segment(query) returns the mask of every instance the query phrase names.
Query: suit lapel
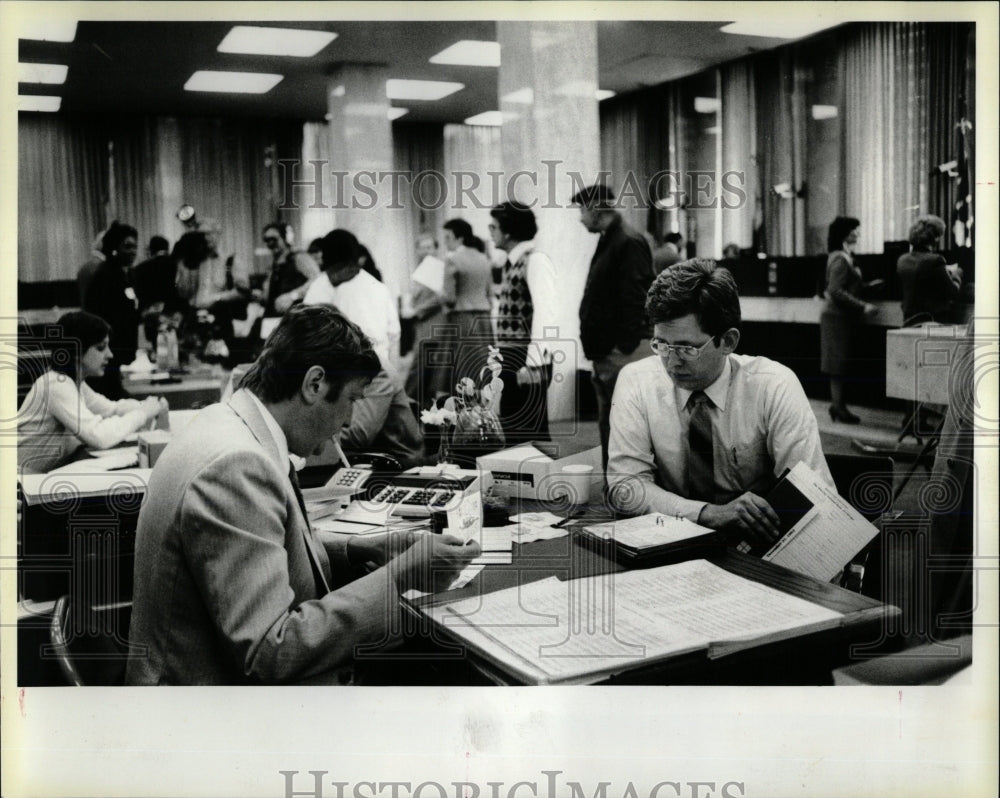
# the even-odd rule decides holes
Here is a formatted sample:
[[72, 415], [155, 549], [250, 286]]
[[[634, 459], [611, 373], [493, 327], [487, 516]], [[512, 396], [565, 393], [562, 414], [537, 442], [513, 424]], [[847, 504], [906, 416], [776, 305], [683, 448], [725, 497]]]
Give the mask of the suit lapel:
[[306, 550], [316, 577], [317, 588], [325, 593], [330, 591], [329, 583], [332, 575], [329, 559], [326, 553], [316, 540], [309, 524], [301, 494], [288, 477], [287, 470], [291, 465], [290, 460], [281, 468], [279, 462], [281, 455], [277, 445], [257, 405], [246, 390], [240, 389], [233, 394], [228, 402], [234, 411], [244, 422], [275, 464], [283, 474], [292, 506], [297, 508], [298, 516], [297, 526], [302, 534]]

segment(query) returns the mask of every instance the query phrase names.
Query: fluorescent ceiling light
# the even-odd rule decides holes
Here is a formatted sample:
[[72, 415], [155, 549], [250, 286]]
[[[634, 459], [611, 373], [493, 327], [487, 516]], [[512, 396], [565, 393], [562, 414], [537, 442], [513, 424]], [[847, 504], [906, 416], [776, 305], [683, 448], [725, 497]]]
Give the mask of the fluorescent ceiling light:
[[408, 113], [410, 109], [399, 107], [390, 107], [387, 111], [387, 118], [391, 121], [395, 120]]
[[198, 70], [188, 79], [183, 88], [190, 91], [261, 94], [266, 93], [282, 80], [283, 76], [277, 74]]
[[721, 129], [717, 126], [712, 126], [705, 129], [704, 133], [711, 135], [717, 135]]
[[719, 112], [720, 102], [717, 98], [701, 97], [694, 97], [694, 108], [697, 113], [702, 113], [706, 114]]
[[235, 26], [227, 34], [217, 48], [219, 52], [228, 53], [304, 57], [314, 56], [336, 38], [338, 34], [332, 32], [286, 28], [247, 26]]
[[346, 95], [346, 90], [345, 85], [339, 84], [330, 91], [330, 96], [335, 97], [342, 97]]
[[69, 68], [64, 65], [33, 63], [18, 63], [18, 83], [61, 84], [65, 82]]
[[598, 89], [595, 93], [596, 98], [599, 102], [616, 96], [616, 92], [609, 90]]
[[18, 111], [55, 112], [59, 110], [61, 103], [61, 97], [57, 96], [39, 95], [18, 95]]
[[501, 63], [501, 54], [499, 42], [488, 41], [460, 40], [430, 58], [429, 62], [437, 64], [447, 64], [471, 66], [499, 67]]
[[518, 104], [529, 105], [533, 104], [534, 100], [534, 96], [533, 89], [529, 87], [525, 87], [509, 93], [501, 97], [501, 101]]
[[424, 100], [429, 101], [438, 100], [450, 95], [464, 88], [464, 84], [452, 82], [394, 79], [388, 79], [386, 83], [386, 94], [389, 99], [408, 100]]
[[814, 19], [810, 20], [794, 20], [769, 18], [734, 22], [721, 27], [720, 31], [731, 34], [782, 39], [798, 39], [840, 24], [839, 22], [819, 22]]
[[838, 117], [838, 110], [837, 106], [827, 105], [813, 105], [811, 108], [811, 115], [814, 120], [822, 120], [834, 118]]
[[467, 125], [490, 126], [501, 126], [503, 122], [503, 114], [499, 111], [494, 110], [490, 111], [486, 111], [465, 119], [464, 122]]
[[21, 23], [22, 26], [18, 38], [25, 39], [58, 42], [72, 42], [75, 38], [77, 26], [77, 21], [62, 21], [40, 20], [38, 21], [26, 21]]

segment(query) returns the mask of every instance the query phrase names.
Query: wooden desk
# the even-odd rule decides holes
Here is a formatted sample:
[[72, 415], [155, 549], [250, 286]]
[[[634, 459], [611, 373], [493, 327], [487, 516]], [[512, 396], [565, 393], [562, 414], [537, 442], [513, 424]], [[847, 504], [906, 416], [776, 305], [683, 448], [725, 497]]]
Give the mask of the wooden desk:
[[[767, 585], [844, 614], [845, 619], [840, 627], [763, 645], [713, 660], [702, 650], [652, 664], [636, 664], [603, 681], [608, 684], [746, 684], [775, 685], [830, 684], [832, 669], [852, 661], [852, 646], [859, 645], [873, 650], [885, 648], [884, 632], [886, 621], [899, 615], [898, 609], [830, 584], [820, 582], [746, 555], [726, 549], [714, 551], [705, 559], [741, 577]], [[563, 579], [621, 571], [613, 562], [573, 542], [572, 536], [515, 547], [512, 565], [488, 567], [464, 589], [417, 599], [409, 603], [409, 611], [426, 621], [419, 608], [432, 604], [437, 605], [553, 576]], [[485, 682], [496, 684], [518, 684], [516, 676], [464, 646], [448, 628], [432, 623], [430, 638], [437, 640], [442, 653], [464, 649], [463, 657]]]
[[951, 369], [960, 347], [967, 335], [967, 326], [933, 324], [924, 326], [904, 328], [888, 331], [886, 338], [886, 396], [919, 402], [946, 405], [951, 401]]
[[200, 408], [219, 401], [224, 384], [228, 378], [228, 373], [204, 373], [179, 375], [179, 380], [172, 382], [155, 381], [147, 377], [129, 377], [124, 380], [124, 388], [133, 398], [140, 399], [150, 396], [164, 396], [174, 410]]

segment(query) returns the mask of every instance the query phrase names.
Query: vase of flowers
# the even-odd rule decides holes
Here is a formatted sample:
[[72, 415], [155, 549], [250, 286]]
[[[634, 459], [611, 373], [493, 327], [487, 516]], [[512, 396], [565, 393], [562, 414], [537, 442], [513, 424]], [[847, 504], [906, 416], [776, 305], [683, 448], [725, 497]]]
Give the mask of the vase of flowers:
[[437, 401], [427, 410], [421, 412], [421, 421], [426, 425], [441, 427], [438, 464], [454, 463], [467, 468], [474, 468], [476, 458], [505, 447], [505, 439], [499, 420], [499, 411], [503, 385], [500, 375], [503, 358], [498, 348], [489, 345], [487, 361], [476, 379], [464, 377], [457, 382], [454, 395]]

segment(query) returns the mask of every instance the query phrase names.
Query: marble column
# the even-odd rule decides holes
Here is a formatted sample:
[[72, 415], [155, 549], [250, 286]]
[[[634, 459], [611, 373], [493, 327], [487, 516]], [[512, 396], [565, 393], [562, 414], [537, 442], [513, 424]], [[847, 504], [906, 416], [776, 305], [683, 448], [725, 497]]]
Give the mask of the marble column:
[[498, 81], [500, 108], [503, 115], [502, 146], [505, 180], [499, 200], [514, 199], [532, 205], [540, 229], [536, 241], [555, 263], [561, 297], [556, 328], [548, 331], [551, 349], [555, 354], [555, 375], [549, 393], [549, 413], [552, 420], [577, 418], [576, 372], [579, 367], [588, 367], [579, 344], [578, 312], [589, 264], [598, 239], [580, 224], [579, 211], [568, 202], [580, 187], [596, 182], [600, 167], [598, 103], [595, 94], [598, 87], [597, 22], [501, 21], [496, 24], [502, 59]]
[[410, 246], [406, 239], [404, 211], [397, 197], [393, 197], [393, 179], [386, 175], [394, 169], [392, 130], [388, 115], [390, 105], [384, 85], [388, 75], [385, 66], [344, 65], [331, 74], [327, 87], [329, 156], [327, 201], [333, 204], [337, 227], [348, 229], [369, 249], [388, 287], [396, 297], [408, 280]]

